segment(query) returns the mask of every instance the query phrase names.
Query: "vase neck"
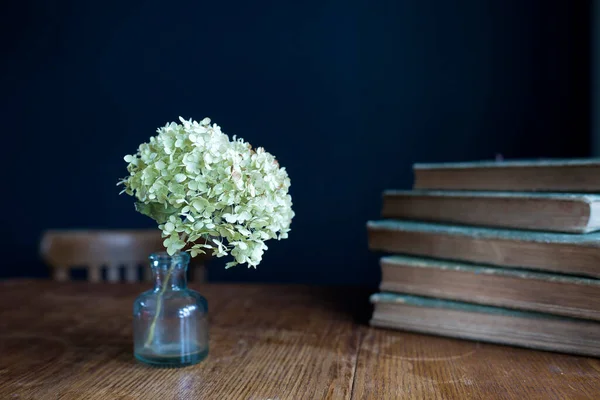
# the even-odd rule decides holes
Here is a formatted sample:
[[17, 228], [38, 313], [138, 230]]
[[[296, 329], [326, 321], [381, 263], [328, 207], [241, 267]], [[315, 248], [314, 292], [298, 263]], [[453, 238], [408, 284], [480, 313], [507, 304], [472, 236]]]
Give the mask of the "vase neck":
[[183, 290], [187, 288], [187, 269], [189, 262], [189, 255], [186, 253], [180, 253], [170, 256], [165, 253], [155, 253], [150, 256], [152, 273], [154, 282], [154, 291]]

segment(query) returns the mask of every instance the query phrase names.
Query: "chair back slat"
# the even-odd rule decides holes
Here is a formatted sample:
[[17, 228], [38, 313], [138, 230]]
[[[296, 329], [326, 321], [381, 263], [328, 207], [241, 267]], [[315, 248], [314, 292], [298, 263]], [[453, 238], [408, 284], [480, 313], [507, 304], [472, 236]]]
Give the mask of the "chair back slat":
[[107, 281], [112, 283], [119, 282], [120, 280], [120, 268], [118, 264], [114, 265], [115, 264], [110, 264], [106, 266], [107, 276]]
[[146, 282], [151, 282], [153, 279], [153, 277], [151, 268], [144, 268], [142, 274], [142, 280]]
[[61, 282], [67, 281], [71, 279], [69, 275], [70, 270], [66, 267], [62, 266], [58, 266], [53, 269], [53, 276], [54, 280]]
[[95, 283], [101, 282], [102, 278], [102, 265], [90, 265], [87, 270], [88, 274], [88, 281]]
[[137, 263], [133, 263], [135, 264], [130, 264], [125, 266], [125, 278], [127, 282], [135, 282], [139, 281], [138, 274], [138, 268]]

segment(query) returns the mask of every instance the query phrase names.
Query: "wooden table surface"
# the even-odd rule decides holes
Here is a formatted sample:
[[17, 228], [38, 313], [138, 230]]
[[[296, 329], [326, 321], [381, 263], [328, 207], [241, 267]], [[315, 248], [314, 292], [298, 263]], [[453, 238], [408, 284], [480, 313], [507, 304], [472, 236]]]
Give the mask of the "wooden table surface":
[[132, 355], [131, 309], [134, 298], [148, 288], [148, 284], [111, 284], [59, 283], [40, 281], [6, 281], [0, 283], [0, 399], [109, 399], [257, 399], [555, 399], [600, 399], [600, 360], [371, 328], [363, 323], [369, 311], [367, 293], [359, 290], [314, 288], [302, 286], [242, 285], [206, 284], [192, 287], [204, 294], [210, 303], [210, 356], [199, 365], [178, 369], [159, 369], [137, 364]]

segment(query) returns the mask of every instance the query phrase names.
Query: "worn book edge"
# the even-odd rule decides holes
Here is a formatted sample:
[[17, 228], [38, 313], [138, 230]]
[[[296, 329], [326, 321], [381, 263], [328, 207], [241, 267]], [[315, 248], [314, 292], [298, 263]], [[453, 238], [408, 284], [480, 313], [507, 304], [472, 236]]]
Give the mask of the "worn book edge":
[[511, 229], [500, 229], [480, 227], [475, 227], [422, 222], [387, 219], [388, 220], [367, 221], [367, 228], [371, 230], [397, 231], [406, 232], [413, 232], [465, 236], [473, 238], [494, 239], [543, 243], [569, 244], [584, 245], [592, 245], [600, 247], [600, 232], [580, 234], [570, 233], [554, 233], [538, 231], [530, 231]]
[[413, 170], [438, 169], [463, 169], [486, 168], [503, 168], [526, 167], [540, 167], [538, 168], [551, 167], [592, 166], [600, 166], [600, 158], [582, 158], [580, 159], [532, 159], [496, 161], [492, 160], [484, 160], [468, 162], [423, 163], [417, 163], [413, 164]]
[[396, 293], [383, 292], [377, 293], [370, 296], [371, 303], [376, 304], [380, 303], [395, 304], [403, 304], [421, 307], [434, 308], [461, 311], [475, 313], [498, 315], [521, 318], [572, 321], [582, 321], [581, 319], [570, 317], [553, 315], [544, 313], [529, 311], [522, 311], [500, 307], [483, 305], [451, 300], [444, 300], [436, 298]]
[[600, 229], [600, 198], [599, 200], [595, 200], [591, 202], [590, 207], [590, 215], [588, 219], [587, 230], [592, 231]]
[[518, 278], [524, 279], [548, 281], [580, 285], [586, 285], [600, 287], [600, 279], [563, 274], [542, 272], [535, 270], [510, 268], [508, 267], [498, 267], [487, 265], [477, 264], [473, 264], [421, 257], [416, 257], [400, 255], [391, 255], [380, 258], [380, 264], [393, 267], [395, 265], [401, 267], [424, 268], [455, 271], [479, 274], [493, 275]]
[[496, 199], [501, 198], [531, 200], [550, 200], [577, 201], [591, 204], [600, 202], [600, 195], [581, 193], [568, 193], [518, 192], [496, 191], [487, 191], [483, 192], [479, 191], [440, 190], [415, 189], [413, 190], [398, 190], [390, 189], [383, 192], [383, 197], [391, 197], [395, 196], [406, 197], [426, 197], [459, 198], [477, 198], [484, 199], [491, 198]]

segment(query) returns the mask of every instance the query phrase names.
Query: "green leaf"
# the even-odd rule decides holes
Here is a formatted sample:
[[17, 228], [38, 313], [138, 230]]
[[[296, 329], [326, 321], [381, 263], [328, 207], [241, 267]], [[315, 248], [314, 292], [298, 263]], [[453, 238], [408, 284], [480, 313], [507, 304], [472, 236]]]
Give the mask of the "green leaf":
[[175, 207], [168, 205], [170, 206], [165, 207], [165, 205], [158, 203], [146, 203], [136, 202], [135, 205], [136, 210], [142, 214], [147, 216], [155, 220], [158, 224], [163, 224], [168, 221], [168, 220], [171, 215], [175, 215], [179, 212]]

